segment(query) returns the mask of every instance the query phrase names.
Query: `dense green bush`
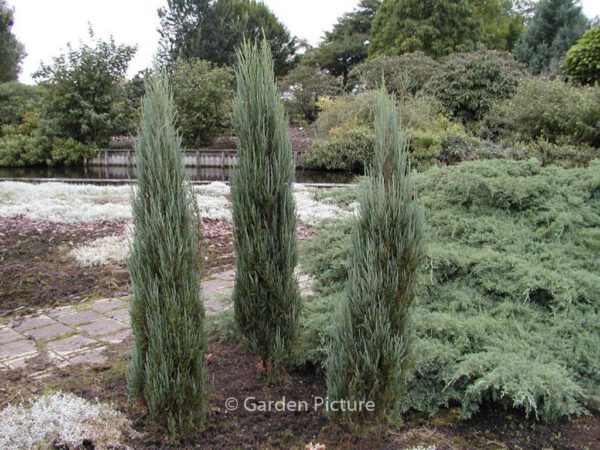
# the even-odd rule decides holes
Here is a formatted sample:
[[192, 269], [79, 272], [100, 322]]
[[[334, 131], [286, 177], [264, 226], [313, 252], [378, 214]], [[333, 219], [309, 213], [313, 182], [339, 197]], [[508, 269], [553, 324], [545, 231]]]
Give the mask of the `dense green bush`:
[[431, 79], [427, 86], [427, 91], [439, 99], [449, 113], [466, 122], [481, 118], [487, 112], [494, 101], [501, 100], [508, 98], [515, 92], [522, 71], [510, 54], [482, 48], [475, 52], [469, 53], [455, 53], [446, 58], [440, 72]]
[[24, 84], [17, 82], [0, 83], [0, 127], [6, 125], [17, 125], [22, 122], [26, 114], [37, 107], [43, 95], [43, 88], [37, 85], [33, 86]]
[[525, 146], [526, 152], [528, 156], [537, 158], [544, 166], [554, 164], [568, 168], [573, 167], [587, 166], [591, 160], [600, 158], [600, 149], [591, 147], [586, 145], [557, 145], [541, 139]]
[[442, 65], [422, 52], [405, 53], [400, 56], [379, 56], [371, 59], [353, 68], [349, 75], [352, 84], [361, 90], [370, 90], [377, 89], [384, 80], [387, 91], [397, 94], [401, 98], [409, 94], [414, 94], [421, 90], [430, 79], [440, 72]]
[[7, 134], [0, 139], [0, 166], [15, 167], [45, 165], [51, 162], [48, 148], [42, 145], [39, 139], [35, 136], [23, 134]]
[[195, 148], [211, 143], [214, 138], [230, 128], [231, 112], [233, 97], [233, 75], [230, 69], [217, 67], [206, 61], [195, 59], [180, 61], [175, 67], [172, 78], [175, 106], [178, 114], [177, 122], [182, 134], [183, 144], [189, 148]]
[[[469, 417], [485, 404], [492, 402], [546, 420], [583, 411], [585, 406], [600, 400], [597, 389], [600, 377], [600, 261], [597, 257], [600, 247], [600, 163], [592, 161], [589, 168], [565, 169], [554, 166], [543, 167], [535, 160], [519, 161], [473, 161], [452, 167], [435, 168], [415, 177], [416, 186], [427, 217], [429, 249], [426, 266], [422, 272], [414, 313], [416, 330], [415, 359], [402, 408], [434, 413], [441, 407], [459, 403], [464, 417]], [[332, 317], [345, 284], [352, 245], [349, 224], [334, 221], [304, 246], [302, 264], [317, 280], [317, 289], [323, 295], [308, 302], [301, 322], [300, 363], [321, 364], [330, 329], [325, 325]], [[356, 192], [349, 189], [319, 192], [320, 198], [348, 204], [356, 200]]]
[[0, 166], [14, 167], [23, 166], [27, 166], [52, 165], [50, 150], [52, 145], [50, 139], [46, 138], [41, 130], [39, 113], [36, 111], [28, 111], [24, 116], [19, 124], [9, 125], [3, 126], [1, 130], [0, 145]]
[[567, 76], [582, 83], [593, 84], [600, 80], [600, 24], [596, 24], [584, 34], [576, 44], [568, 50], [565, 60], [563, 68]]
[[494, 105], [484, 120], [488, 136], [528, 142], [544, 139], [552, 143], [558, 144], [579, 145], [584, 144], [594, 146], [600, 145], [600, 92], [590, 87], [576, 87], [559, 80], [549, 80], [542, 78], [529, 78], [520, 83], [514, 96], [510, 99]]
[[327, 72], [319, 68], [300, 64], [297, 66], [278, 82], [280, 89], [284, 95], [285, 105], [289, 116], [296, 121], [302, 121], [313, 122], [316, 118], [319, 111], [318, 104], [318, 100], [322, 97], [326, 97], [338, 95], [342, 89], [342, 79], [339, 77], [334, 77]]
[[[317, 141], [301, 159], [307, 167], [360, 171], [369, 164], [372, 153], [373, 119], [373, 109], [376, 96], [374, 92], [368, 91], [357, 95], [341, 97], [333, 100], [326, 105], [315, 123]], [[461, 125], [453, 123], [443, 115], [440, 103], [434, 97], [419, 95], [409, 95], [397, 103], [399, 120], [410, 136], [409, 150], [414, 167], [421, 169], [429, 167], [437, 163], [443, 150], [442, 144], [447, 137], [458, 136], [467, 142], [479, 141], [469, 137]]]
[[55, 138], [52, 143], [51, 155], [52, 163], [65, 166], [70, 166], [82, 164], [94, 154], [95, 147], [78, 142], [71, 138]]
[[317, 140], [306, 153], [301, 156], [301, 162], [305, 168], [310, 169], [343, 170], [357, 172], [362, 172], [372, 159], [373, 153], [373, 132], [368, 127], [359, 126], [336, 129], [332, 130], [327, 140]]

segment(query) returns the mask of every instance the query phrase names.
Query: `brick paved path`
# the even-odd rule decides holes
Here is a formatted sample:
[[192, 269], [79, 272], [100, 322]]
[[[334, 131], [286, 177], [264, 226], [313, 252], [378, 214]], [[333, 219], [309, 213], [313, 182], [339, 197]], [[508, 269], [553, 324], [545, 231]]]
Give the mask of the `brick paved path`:
[[[131, 335], [127, 296], [123, 298], [108, 298], [85, 303], [42, 310], [36, 315], [11, 319], [6, 323], [0, 324], [0, 370], [26, 368], [30, 360], [41, 358], [59, 367], [77, 363], [103, 364], [107, 358], [103, 352], [112, 344], [118, 344]], [[229, 295], [233, 287], [234, 271], [228, 271], [216, 275], [212, 278], [202, 283], [203, 298], [207, 314], [211, 315], [231, 307]], [[312, 280], [306, 275], [301, 274], [298, 278], [303, 295], [312, 295]]]

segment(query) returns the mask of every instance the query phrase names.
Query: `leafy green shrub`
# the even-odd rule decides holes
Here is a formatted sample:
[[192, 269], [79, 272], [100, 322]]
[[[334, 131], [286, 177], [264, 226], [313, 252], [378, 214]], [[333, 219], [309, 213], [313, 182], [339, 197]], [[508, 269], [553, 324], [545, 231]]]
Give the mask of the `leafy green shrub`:
[[537, 158], [544, 166], [552, 164], [556, 164], [568, 168], [586, 166], [594, 159], [600, 158], [600, 149], [591, 147], [586, 145], [557, 145], [542, 139], [526, 145], [526, 151], [528, 156]]
[[[369, 164], [372, 151], [373, 113], [375, 93], [368, 91], [356, 95], [337, 98], [330, 102], [319, 116], [315, 124], [317, 140], [311, 149], [302, 157], [307, 167], [360, 171]], [[415, 167], [421, 170], [437, 163], [442, 149], [442, 142], [447, 135], [461, 135], [468, 139], [465, 130], [461, 125], [453, 123], [442, 114], [442, 107], [436, 99], [429, 96], [418, 95], [406, 97], [397, 103], [399, 120], [410, 136], [409, 150]]]
[[329, 139], [316, 141], [307, 152], [301, 156], [301, 161], [304, 167], [310, 169], [342, 170], [358, 172], [362, 172], [371, 161], [373, 156], [373, 132], [366, 127], [362, 126], [352, 127], [332, 130]]
[[0, 141], [0, 166], [12, 167], [50, 165], [52, 164], [50, 152], [51, 148], [51, 141], [42, 133], [38, 111], [28, 111], [24, 116], [19, 124], [3, 126]]
[[175, 67], [172, 78], [175, 105], [178, 115], [177, 122], [182, 134], [183, 145], [190, 148], [210, 144], [214, 138], [230, 128], [231, 112], [233, 97], [233, 76], [230, 69], [217, 67], [206, 61], [195, 59], [180, 61]]
[[298, 65], [279, 81], [279, 86], [284, 95], [284, 103], [289, 116], [296, 121], [302, 121], [313, 122], [316, 118], [319, 110], [318, 105], [319, 98], [338, 95], [342, 89], [342, 81], [340, 77], [334, 77], [325, 71], [319, 68], [305, 65]]
[[[422, 270], [414, 313], [416, 334], [413, 367], [402, 404], [403, 410], [415, 409], [433, 414], [441, 407], [459, 403], [464, 417], [469, 417], [487, 403], [492, 402], [547, 420], [580, 412], [589, 404], [600, 400], [597, 390], [600, 377], [600, 262], [597, 257], [600, 247], [600, 163], [592, 160], [588, 168], [565, 169], [555, 166], [544, 167], [537, 161], [494, 160], [469, 162], [450, 167], [434, 168], [415, 176], [416, 187], [427, 218], [429, 248], [426, 265]], [[299, 340], [312, 348], [301, 346], [302, 362], [320, 366], [323, 354], [319, 349], [328, 341], [325, 314], [331, 320], [345, 287], [352, 242], [349, 223], [333, 222], [304, 246], [302, 266], [317, 279], [316, 288], [322, 298], [310, 300], [315, 307], [300, 320], [304, 335]], [[356, 189], [319, 192], [320, 198], [348, 204], [356, 200]]]
[[9, 134], [0, 138], [0, 166], [13, 167], [46, 165], [49, 161], [50, 157], [48, 153], [48, 149], [43, 146], [38, 138], [34, 136], [21, 134]]
[[89, 145], [78, 142], [71, 138], [64, 139], [62, 138], [58, 138], [53, 140], [52, 144], [51, 157], [53, 164], [68, 166], [77, 165], [82, 163], [92, 156], [94, 148]]
[[352, 95], [348, 95], [336, 98], [322, 106], [322, 111], [319, 115], [314, 125], [317, 138], [327, 139], [332, 129], [338, 129], [348, 127], [350, 123], [353, 126], [365, 126], [371, 129], [373, 128], [373, 110], [376, 100], [376, 93], [371, 91]]
[[27, 85], [17, 82], [8, 82], [6, 83], [0, 83], [0, 127], [6, 125], [17, 125], [21, 123], [27, 114], [29, 112], [36, 107], [42, 98], [43, 94], [43, 87]]
[[400, 56], [379, 56], [369, 60], [353, 68], [349, 75], [354, 85], [363, 90], [370, 90], [377, 89], [384, 80], [387, 90], [402, 97], [408, 94], [415, 94], [422, 89], [431, 78], [440, 72], [442, 65], [422, 52], [405, 53]]
[[510, 141], [523, 141], [528, 142], [543, 139], [555, 144], [579, 145], [584, 144], [595, 146], [600, 145], [600, 92], [590, 87], [576, 87], [559, 80], [550, 80], [542, 78], [529, 78], [521, 82], [512, 98], [494, 105], [483, 121], [489, 136], [504, 138]]
[[455, 53], [447, 57], [440, 72], [431, 79], [427, 86], [427, 91], [439, 99], [448, 112], [466, 122], [481, 118], [487, 112], [494, 101], [501, 100], [508, 98], [515, 92], [521, 72], [521, 70], [510, 54], [482, 48], [475, 52], [469, 53]]
[[592, 28], [585, 32], [579, 41], [572, 47], [567, 52], [563, 68], [564, 71], [567, 76], [582, 83], [593, 84], [600, 80], [600, 24], [596, 24]]

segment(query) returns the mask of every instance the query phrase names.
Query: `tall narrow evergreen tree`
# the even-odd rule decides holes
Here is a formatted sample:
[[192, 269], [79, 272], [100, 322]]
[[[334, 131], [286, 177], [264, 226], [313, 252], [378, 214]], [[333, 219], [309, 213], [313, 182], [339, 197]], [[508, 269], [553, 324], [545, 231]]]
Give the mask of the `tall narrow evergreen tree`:
[[394, 416], [403, 388], [411, 347], [410, 307], [415, 297], [417, 270], [424, 253], [423, 222], [422, 210], [415, 200], [411, 183], [406, 134], [399, 132], [395, 102], [382, 89], [375, 110], [375, 159], [360, 193], [360, 214], [356, 221], [353, 234], [353, 247], [345, 298], [336, 318], [327, 365], [327, 387], [330, 400], [374, 401], [375, 411], [340, 411], [339, 418], [354, 421], [371, 417], [378, 420], [386, 420]]
[[237, 93], [234, 105], [234, 126], [238, 141], [237, 145], [239, 165], [231, 180], [231, 193], [236, 255], [236, 277], [233, 297], [237, 323], [268, 369], [280, 367], [289, 355], [296, 332], [300, 305], [299, 288], [293, 272], [298, 259], [295, 237], [296, 218], [292, 184], [294, 167], [286, 120], [275, 82], [272, 57], [268, 43], [264, 41], [259, 44], [244, 43], [238, 51], [236, 70]]
[[195, 197], [186, 181], [181, 155], [181, 141], [174, 124], [175, 118], [172, 95], [165, 74], [148, 79], [145, 88], [146, 95], [142, 102], [142, 122], [135, 150], [137, 162], [137, 189], [133, 202], [133, 215], [134, 229], [129, 266], [132, 281], [131, 320], [135, 341], [128, 379], [130, 396], [146, 404], [150, 418], [167, 427], [172, 437], [177, 437], [198, 427], [203, 420], [205, 401], [205, 375], [204, 356], [206, 345], [204, 329], [204, 310], [199, 293], [198, 255], [199, 221]]

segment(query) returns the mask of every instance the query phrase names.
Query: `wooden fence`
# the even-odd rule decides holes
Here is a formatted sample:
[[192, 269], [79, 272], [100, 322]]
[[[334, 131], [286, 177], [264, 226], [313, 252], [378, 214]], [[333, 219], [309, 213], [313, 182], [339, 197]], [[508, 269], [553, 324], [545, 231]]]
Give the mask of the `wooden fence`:
[[[183, 155], [184, 165], [187, 167], [216, 167], [225, 168], [237, 166], [238, 161], [236, 149], [197, 149], [195, 150], [184, 150]], [[98, 155], [88, 160], [87, 164], [91, 166], [128, 166], [135, 165], [135, 155], [133, 149], [104, 149], [99, 151]], [[297, 154], [293, 152], [293, 159], [296, 166], [299, 168]]]

